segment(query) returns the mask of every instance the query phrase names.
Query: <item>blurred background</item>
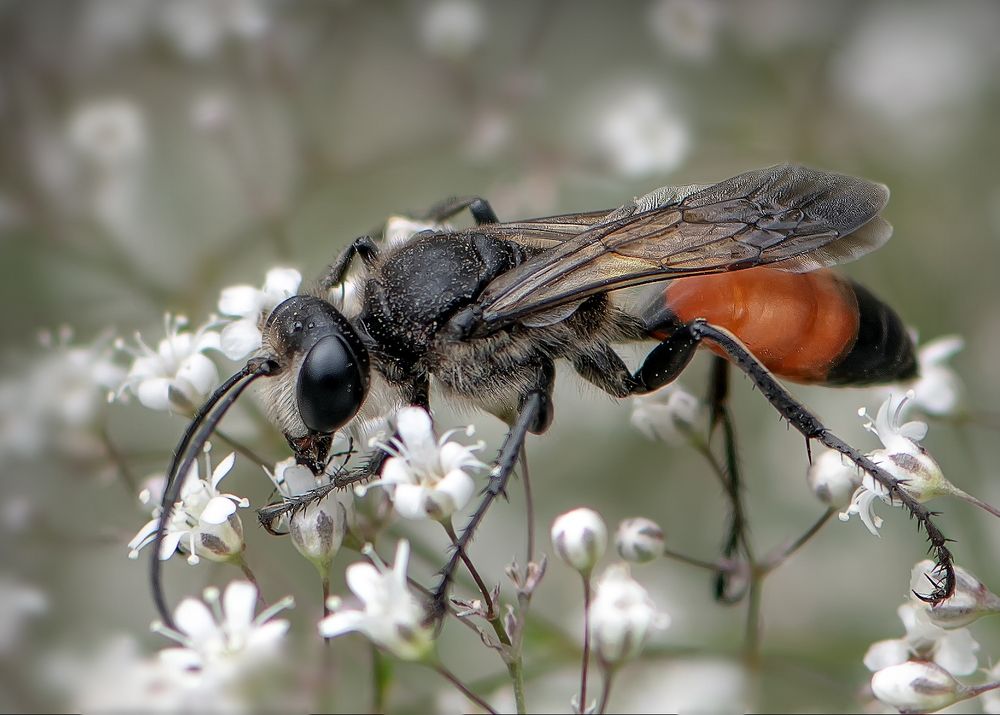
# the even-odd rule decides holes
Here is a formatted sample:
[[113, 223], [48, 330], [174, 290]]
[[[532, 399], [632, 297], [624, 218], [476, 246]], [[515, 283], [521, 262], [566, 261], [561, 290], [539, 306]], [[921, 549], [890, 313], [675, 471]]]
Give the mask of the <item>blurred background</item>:
[[[82, 691], [114, 675], [109, 652], [126, 636], [148, 653], [166, 644], [147, 629], [154, 616], [142, 562], [128, 561], [126, 543], [149, 517], [136, 498], [145, 477], [162, 469], [186, 419], [107, 399], [129, 361], [113, 344], [139, 331], [155, 346], [167, 311], [204, 323], [226, 285], [260, 285], [268, 268], [288, 265], [312, 280], [347, 242], [398, 213], [416, 213], [448, 195], [479, 194], [490, 199], [501, 220], [616, 206], [663, 184], [711, 183], [752, 168], [791, 161], [881, 180], [893, 189], [885, 215], [896, 227], [891, 243], [845, 270], [894, 306], [923, 340], [958, 333], [967, 345], [953, 362], [966, 387], [963, 418], [932, 421], [925, 444], [954, 483], [987, 501], [1000, 503], [997, 468], [1000, 332], [1000, 134], [1000, 6], [990, 3], [651, 0], [646, 2], [268, 2], [253, 0], [35, 0], [0, 2], [0, 304], [4, 304], [0, 388], [0, 710], [80, 709]], [[761, 668], [750, 674], [739, 665], [745, 607], [716, 604], [706, 572], [665, 560], [634, 572], [674, 620], [644, 661], [623, 671], [612, 706], [651, 713], [702, 704], [707, 711], [853, 711], [863, 706], [868, 675], [860, 660], [871, 642], [903, 635], [894, 609], [907, 596], [909, 572], [926, 545], [900, 509], [881, 508], [886, 524], [877, 540], [856, 521], [834, 522], [765, 582]], [[717, 557], [726, 511], [717, 483], [695, 450], [648, 441], [629, 424], [630, 405], [616, 403], [562, 370], [551, 432], [528, 443], [542, 544], [553, 516], [582, 504], [599, 510], [612, 528], [623, 517], [646, 515], [664, 526], [669, 547], [707, 560]], [[742, 378], [734, 381], [734, 401], [753, 536], [760, 552], [802, 533], [823, 511], [806, 484], [804, 447]], [[273, 686], [320, 682], [327, 695], [302, 707], [343, 711], [366, 707], [368, 655], [359, 639], [336, 644], [324, 661], [313, 633], [320, 602], [312, 568], [248, 518], [248, 551], [268, 598], [296, 595], [290, 677]], [[940, 522], [962, 564], [1000, 590], [1000, 522], [964, 503], [944, 502]], [[489, 574], [523, 551], [523, 500], [517, 487], [490, 514], [473, 548]], [[794, 388], [843, 437], [865, 451], [880, 445], [862, 427], [856, 409], [879, 406], [872, 391]], [[576, 660], [549, 648], [533, 661], [529, 651], [529, 705], [568, 712]], [[570, 633], [579, 632], [578, 582], [565, 566], [551, 562], [535, 610]], [[392, 703], [396, 711], [460, 710], [419, 668], [399, 665]], [[496, 657], [452, 625], [445, 632], [444, 656], [473, 683], [503, 671]], [[230, 566], [170, 563], [166, 572], [172, 601], [239, 576]], [[275, 461], [288, 455], [278, 434], [261, 427], [252, 403], [230, 419], [230, 430]], [[271, 488], [256, 466], [244, 462], [227, 480], [226, 489], [266, 504]], [[445, 544], [438, 531], [401, 525], [432, 554], [414, 568], [427, 583]], [[475, 423], [493, 451], [503, 427], [491, 417], [459, 415], [438, 404], [442, 426]], [[998, 624], [975, 625], [984, 667], [1000, 656]], [[681, 381], [702, 395], [709, 361], [702, 358]], [[334, 564], [335, 591], [343, 592], [342, 568], [358, 557], [344, 553]], [[222, 375], [236, 367], [219, 358]]]

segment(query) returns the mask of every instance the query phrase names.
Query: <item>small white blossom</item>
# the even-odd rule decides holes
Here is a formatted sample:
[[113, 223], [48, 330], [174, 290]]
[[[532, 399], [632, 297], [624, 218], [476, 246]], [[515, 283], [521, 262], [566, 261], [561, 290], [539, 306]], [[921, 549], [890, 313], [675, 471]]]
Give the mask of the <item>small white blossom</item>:
[[[311, 562], [324, 574], [341, 545], [346, 531], [347, 513], [346, 501], [341, 501], [342, 495], [349, 497], [349, 492], [333, 490], [320, 500], [294, 512], [288, 519], [288, 528], [293, 545], [302, 556]], [[277, 464], [273, 473], [267, 472], [281, 494], [286, 497], [298, 496], [319, 486], [321, 482], [307, 467], [295, 463], [294, 458], [289, 458]]]
[[[363, 495], [371, 486], [384, 486], [389, 490], [397, 513], [404, 518], [444, 520], [465, 506], [471, 499], [475, 491], [475, 483], [468, 471], [481, 469], [486, 466], [473, 456], [474, 451], [482, 448], [482, 444], [469, 447], [449, 440], [456, 430], [446, 432], [440, 439], [435, 439], [432, 421], [426, 410], [418, 407], [405, 407], [398, 412], [396, 421], [399, 437], [388, 444], [378, 443], [380, 447], [391, 455], [384, 465], [380, 479], [359, 488], [358, 493]], [[473, 431], [471, 426], [466, 429], [466, 434], [471, 436]]]
[[647, 518], [641, 517], [634, 517], [622, 521], [616, 531], [615, 540], [616, 549], [621, 557], [627, 561], [638, 563], [648, 562], [662, 556], [665, 543], [665, 537], [663, 531], [657, 523]]
[[552, 543], [557, 555], [573, 568], [585, 575], [589, 574], [606, 550], [608, 536], [606, 526], [599, 513], [587, 508], [578, 508], [561, 515], [554, 520], [551, 530]]
[[327, 602], [333, 613], [320, 621], [319, 632], [325, 638], [331, 638], [353, 631], [361, 632], [375, 644], [406, 660], [417, 660], [423, 658], [431, 648], [433, 635], [431, 628], [425, 624], [427, 614], [422, 604], [409, 590], [406, 576], [409, 554], [409, 542], [402, 539], [398, 542], [394, 565], [391, 569], [379, 559], [369, 544], [362, 551], [375, 563], [355, 563], [346, 569], [346, 580], [350, 589], [361, 602], [361, 609], [344, 608], [339, 598], [332, 598]]
[[652, 393], [632, 398], [631, 424], [651, 440], [660, 440], [672, 445], [684, 444], [704, 413], [702, 402], [677, 383], [673, 383]]
[[204, 353], [208, 350], [218, 350], [220, 346], [219, 334], [205, 326], [192, 333], [186, 330], [187, 320], [182, 315], [173, 320], [169, 314], [165, 318], [166, 337], [158, 343], [156, 351], [151, 348], [136, 334], [137, 347], [127, 347], [119, 340], [118, 347], [132, 354], [134, 359], [119, 394], [123, 394], [126, 390], [136, 396], [143, 405], [151, 409], [165, 411], [175, 409], [186, 411], [203, 402], [218, 381], [218, 368]]
[[[211, 479], [207, 481], [199, 478], [197, 465], [192, 465], [180, 494], [180, 500], [175, 504], [160, 546], [159, 559], [168, 560], [179, 548], [188, 554], [188, 563], [196, 565], [202, 556], [212, 561], [228, 561], [242, 553], [244, 546], [242, 524], [236, 512], [237, 507], [248, 507], [250, 502], [235, 495], [222, 493], [218, 489], [218, 485], [235, 464], [235, 454], [231, 453], [211, 471]], [[128, 544], [130, 558], [137, 559], [141, 549], [154, 542], [161, 512], [159, 508], [154, 511], [154, 516]]]
[[919, 347], [918, 352], [919, 377], [915, 380], [901, 385], [891, 385], [880, 389], [877, 394], [894, 395], [898, 398], [906, 392], [912, 393], [904, 408], [913, 407], [928, 415], [939, 416], [954, 416], [962, 406], [964, 391], [964, 385], [955, 371], [946, 363], [964, 347], [964, 340], [955, 334], [938, 338]]
[[658, 611], [645, 589], [631, 577], [627, 563], [618, 563], [608, 567], [597, 582], [594, 596], [588, 611], [590, 631], [595, 651], [604, 663], [614, 664], [633, 657], [639, 653], [647, 637], [652, 630], [666, 628], [670, 622], [669, 616]]
[[687, 156], [690, 145], [689, 129], [664, 94], [651, 85], [636, 85], [605, 99], [603, 111], [597, 115], [592, 139], [606, 161], [619, 173], [628, 177], [637, 177], [666, 174], [676, 169]]
[[991, 591], [971, 573], [959, 566], [954, 567], [956, 580], [955, 589], [952, 595], [944, 601], [933, 604], [928, 604], [916, 598], [916, 593], [922, 593], [929, 587], [933, 587], [941, 580], [942, 575], [936, 564], [930, 560], [923, 560], [915, 565], [911, 573], [911, 601], [913, 605], [926, 611], [927, 618], [936, 626], [946, 629], [960, 628], [968, 625], [982, 616], [1000, 613], [1000, 597]]
[[933, 712], [944, 708], [962, 699], [964, 688], [947, 670], [933, 663], [921, 661], [908, 661], [878, 671], [872, 676], [871, 683], [872, 692], [878, 700], [903, 712]]
[[296, 269], [274, 268], [268, 271], [263, 288], [259, 289], [246, 285], [231, 286], [222, 291], [217, 308], [223, 315], [235, 318], [223, 328], [221, 334], [221, 350], [230, 360], [241, 360], [261, 347], [262, 336], [260, 328], [261, 322], [280, 303], [297, 294], [301, 281], [301, 275]]
[[36, 588], [5, 574], [0, 574], [0, 604], [4, 604], [0, 611], [0, 655], [12, 654], [19, 648], [21, 635], [28, 620], [46, 612], [48, 608], [48, 599], [45, 593]]
[[194, 127], [207, 133], [212, 133], [226, 126], [232, 121], [234, 109], [231, 99], [226, 95], [217, 91], [200, 94], [192, 103], [190, 111], [190, 118]]
[[147, 143], [145, 117], [139, 107], [130, 100], [122, 98], [109, 98], [92, 101], [78, 108], [70, 117], [67, 133], [70, 144], [81, 156], [102, 168], [117, 169], [132, 162], [143, 154]]
[[481, 43], [486, 27], [486, 23], [482, 8], [476, 3], [469, 0], [437, 0], [427, 7], [421, 20], [420, 35], [425, 48], [435, 54], [456, 59], [465, 57]]
[[[980, 701], [984, 713], [995, 714], [1000, 713], [1000, 689], [994, 688], [982, 694]], [[1000, 661], [988, 671], [989, 680], [993, 683], [1000, 683]]]
[[807, 479], [810, 487], [819, 499], [829, 507], [847, 508], [855, 491], [863, 482], [859, 469], [839, 452], [831, 449], [826, 449], [814, 459], [807, 472]]
[[718, 31], [723, 15], [722, 10], [716, 0], [657, 0], [648, 7], [648, 24], [652, 33], [665, 49], [675, 55], [690, 60], [706, 60], [714, 53], [717, 42]]
[[[917, 442], [927, 434], [927, 423], [916, 421], [903, 422], [905, 402], [913, 395], [909, 393], [900, 400], [891, 395], [882, 403], [874, 420], [870, 418], [863, 407], [858, 414], [867, 420], [865, 428], [878, 436], [885, 448], [870, 452], [867, 456], [886, 472], [901, 482], [901, 488], [920, 502], [944, 495], [966, 496], [946, 480], [936, 462]], [[848, 507], [839, 517], [846, 522], [851, 515], [858, 514], [865, 525], [876, 536], [883, 520], [874, 513], [874, 505], [879, 501], [892, 505], [899, 505], [890, 498], [888, 489], [869, 474], [865, 474]]]
[[168, 0], [157, 4], [163, 31], [181, 54], [193, 60], [203, 60], [215, 54], [223, 43], [230, 37], [251, 41], [261, 37], [269, 28], [271, 19], [262, 3], [257, 0]]
[[903, 638], [879, 641], [870, 646], [864, 658], [864, 665], [873, 672], [902, 663], [912, 658], [932, 661], [948, 671], [957, 675], [967, 675], [973, 673], [978, 665], [977, 653], [980, 647], [966, 628], [946, 630], [935, 625], [930, 618], [928, 608], [910, 603], [904, 603], [896, 610], [907, 632]]
[[176, 631], [156, 621], [152, 629], [178, 642], [182, 647], [164, 649], [159, 655], [163, 663], [180, 671], [199, 671], [205, 676], [226, 682], [277, 660], [280, 655], [282, 643], [289, 626], [289, 621], [272, 618], [279, 612], [293, 606], [293, 600], [288, 596], [255, 616], [258, 595], [256, 587], [245, 581], [234, 581], [229, 584], [221, 595], [217, 587], [206, 588], [203, 594], [204, 601], [191, 598], [184, 599], [176, 608], [173, 619]]

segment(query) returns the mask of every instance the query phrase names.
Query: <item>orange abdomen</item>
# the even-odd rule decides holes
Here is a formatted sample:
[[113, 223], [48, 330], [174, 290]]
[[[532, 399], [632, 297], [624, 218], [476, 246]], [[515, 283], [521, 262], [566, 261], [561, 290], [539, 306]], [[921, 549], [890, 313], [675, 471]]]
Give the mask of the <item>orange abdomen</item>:
[[790, 380], [809, 383], [826, 382], [831, 368], [844, 358], [854, 345], [859, 333], [858, 300], [852, 286], [847, 280], [828, 270], [799, 274], [762, 267], [735, 272], [686, 278], [670, 282], [664, 289], [665, 306], [683, 323], [701, 318], [734, 334], [772, 372]]

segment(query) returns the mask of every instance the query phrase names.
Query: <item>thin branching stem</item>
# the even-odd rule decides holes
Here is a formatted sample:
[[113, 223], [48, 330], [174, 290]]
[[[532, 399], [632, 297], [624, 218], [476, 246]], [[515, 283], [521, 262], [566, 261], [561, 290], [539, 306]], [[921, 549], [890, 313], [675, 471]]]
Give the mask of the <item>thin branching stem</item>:
[[453, 673], [440, 663], [433, 663], [432, 666], [435, 670], [459, 690], [467, 698], [492, 715], [496, 715], [496, 711], [484, 700], [469, 688]]
[[584, 639], [581, 668], [579, 706], [580, 712], [585, 712], [587, 708], [586, 704], [588, 673], [590, 654], [590, 607], [592, 592], [590, 574], [585, 572], [582, 576], [584, 596]]

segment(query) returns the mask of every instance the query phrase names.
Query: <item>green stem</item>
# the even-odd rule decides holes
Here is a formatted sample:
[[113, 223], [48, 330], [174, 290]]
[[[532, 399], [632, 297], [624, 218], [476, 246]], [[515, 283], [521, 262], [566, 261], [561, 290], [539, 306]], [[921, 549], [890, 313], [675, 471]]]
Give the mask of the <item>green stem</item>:
[[610, 699], [610, 696], [616, 670], [615, 666], [608, 664], [604, 664], [603, 669], [604, 676], [603, 681], [602, 692], [597, 711], [598, 715], [602, 715], [607, 711], [607, 707]]
[[579, 712], [585, 712], [587, 708], [586, 701], [588, 672], [590, 653], [590, 644], [589, 611], [591, 599], [591, 586], [589, 573], [582, 574], [584, 594], [584, 641], [582, 657], [580, 687], [579, 708]]
[[838, 510], [834, 508], [828, 508], [820, 517], [804, 534], [797, 539], [786, 546], [767, 556], [762, 562], [761, 567], [766, 574], [772, 571], [783, 563], [817, 534], [821, 529]]
[[392, 677], [391, 662], [385, 657], [377, 646], [371, 643], [372, 675], [372, 713], [384, 713], [387, 696]]
[[257, 589], [257, 598], [258, 606], [262, 608], [266, 607], [267, 605], [262, 593], [259, 582], [247, 563], [242, 553], [234, 557], [234, 562], [240, 569], [249, 582]]
[[743, 654], [744, 661], [749, 670], [756, 670], [760, 663], [761, 625], [760, 613], [762, 604], [762, 594], [763, 578], [766, 573], [763, 569], [752, 568], [751, 577], [748, 590], [747, 613]]

